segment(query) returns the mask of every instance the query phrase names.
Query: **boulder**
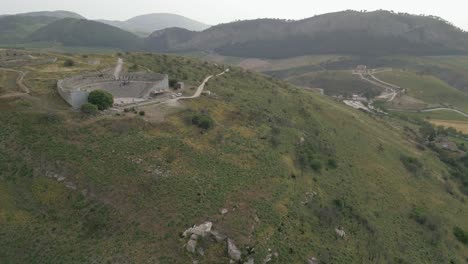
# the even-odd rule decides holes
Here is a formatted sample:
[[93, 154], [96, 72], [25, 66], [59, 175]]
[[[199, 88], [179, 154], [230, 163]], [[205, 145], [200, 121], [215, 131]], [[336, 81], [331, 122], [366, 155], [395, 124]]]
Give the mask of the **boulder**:
[[191, 236], [192, 234], [196, 234], [198, 236], [205, 237], [211, 234], [212, 224], [212, 222], [206, 222], [198, 226], [195, 226], [186, 230], [183, 234], [184, 237]]
[[220, 213], [223, 215], [227, 214], [228, 213], [228, 209], [225, 208], [221, 208], [223, 209], [220, 209]]
[[247, 261], [243, 263], [246, 264], [254, 264], [254, 259], [251, 257], [249, 257]]
[[213, 230], [212, 229], [211, 234], [216, 241], [217, 242], [219, 243], [220, 242], [224, 241], [227, 237], [223, 234], [220, 233], [220, 232]]
[[342, 227], [337, 227], [339, 228], [335, 228], [336, 235], [341, 238], [344, 239], [346, 236], [346, 234]]
[[311, 257], [311, 258], [307, 260], [307, 264], [319, 264], [319, 262], [317, 258], [313, 257]]
[[231, 259], [235, 261], [240, 261], [241, 257], [241, 252], [237, 247], [234, 242], [234, 241], [228, 238], [227, 240], [228, 250], [228, 254]]
[[198, 236], [196, 234], [192, 234], [189, 241], [188, 242], [186, 246], [187, 251], [189, 251], [191, 253], [195, 253], [196, 251]]

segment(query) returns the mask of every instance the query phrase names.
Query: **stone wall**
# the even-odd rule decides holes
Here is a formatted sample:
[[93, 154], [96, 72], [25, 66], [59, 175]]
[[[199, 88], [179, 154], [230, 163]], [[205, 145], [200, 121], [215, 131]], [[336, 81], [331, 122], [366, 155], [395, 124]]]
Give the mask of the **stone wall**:
[[79, 109], [87, 100], [89, 92], [99, 89], [107, 91], [113, 95], [115, 99], [122, 98], [149, 99], [152, 94], [165, 92], [169, 90], [169, 80], [168, 76], [164, 74], [142, 73], [133, 73], [121, 77], [119, 80], [115, 80], [111, 74], [96, 74], [80, 75], [61, 80], [57, 83], [57, 89], [62, 98], [75, 109]]

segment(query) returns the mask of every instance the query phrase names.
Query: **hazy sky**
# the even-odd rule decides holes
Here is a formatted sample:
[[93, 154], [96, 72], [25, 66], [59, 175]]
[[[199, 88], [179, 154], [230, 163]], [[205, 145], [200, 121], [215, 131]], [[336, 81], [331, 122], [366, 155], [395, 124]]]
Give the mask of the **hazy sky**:
[[79, 13], [90, 19], [105, 19], [124, 20], [137, 15], [149, 13], [174, 13], [182, 15], [210, 24], [215, 24], [223, 22], [228, 22], [238, 19], [247, 19], [271, 17], [276, 18], [286, 18], [297, 19], [309, 17], [318, 14], [349, 9], [360, 10], [370, 10], [383, 9], [416, 14], [429, 14], [439, 16], [468, 31], [468, 17], [466, 13], [467, 4], [463, 4], [464, 0], [446, 0], [442, 1], [428, 0], [393, 0], [389, 1], [361, 0], [354, 1], [346, 0], [324, 0], [320, 1], [310, 0], [233, 0], [229, 1], [221, 0], [0, 0], [0, 13], [7, 14], [45, 10], [67, 10]]

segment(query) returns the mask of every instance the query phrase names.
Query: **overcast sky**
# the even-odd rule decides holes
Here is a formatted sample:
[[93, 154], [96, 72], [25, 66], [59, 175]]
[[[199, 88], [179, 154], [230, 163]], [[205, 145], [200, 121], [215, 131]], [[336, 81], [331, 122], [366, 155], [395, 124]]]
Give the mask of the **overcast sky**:
[[321, 1], [309, 0], [232, 0], [228, 1], [222, 0], [0, 0], [0, 13], [7, 14], [47, 10], [67, 10], [79, 13], [89, 19], [103, 19], [124, 20], [137, 15], [152, 13], [173, 13], [185, 16], [210, 24], [214, 24], [233, 21], [237, 19], [272, 18], [282, 18], [297, 19], [306, 18], [318, 14], [349, 9], [360, 10], [372, 10], [383, 9], [416, 14], [427, 14], [439, 16], [468, 31], [468, 17], [466, 13], [466, 5], [463, 0], [446, 0], [442, 1], [428, 0], [419, 0], [415, 1], [407, 0], [378, 1], [374, 0], [360, 0], [356, 1], [344, 0], [325, 0]]

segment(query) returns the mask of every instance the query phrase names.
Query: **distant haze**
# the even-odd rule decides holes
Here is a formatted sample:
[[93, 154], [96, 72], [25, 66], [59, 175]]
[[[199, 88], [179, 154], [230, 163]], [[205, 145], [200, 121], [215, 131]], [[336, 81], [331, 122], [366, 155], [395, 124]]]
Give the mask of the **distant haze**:
[[416, 1], [400, 0], [386, 1], [364, 0], [358, 1], [330, 0], [322, 1], [300, 0], [277, 1], [267, 0], [240, 0], [234, 1], [212, 0], [100, 0], [65, 1], [61, 0], [17, 0], [15, 1], [3, 1], [0, 13], [9, 14], [48, 10], [64, 10], [76, 12], [90, 19], [125, 20], [134, 16], [149, 13], [172, 13], [182, 15], [209, 24], [215, 24], [229, 22], [239, 19], [272, 18], [301, 19], [319, 14], [349, 9], [370, 11], [380, 9], [391, 10], [416, 14], [425, 14], [439, 16], [468, 31], [468, 17], [461, 1], [457, 0], [434, 1], [436, 0]]

